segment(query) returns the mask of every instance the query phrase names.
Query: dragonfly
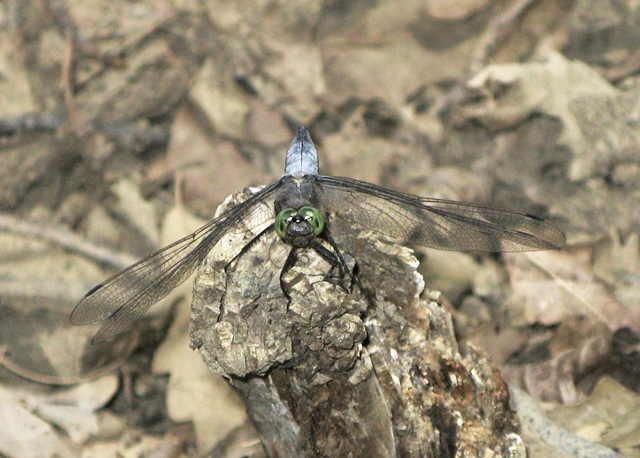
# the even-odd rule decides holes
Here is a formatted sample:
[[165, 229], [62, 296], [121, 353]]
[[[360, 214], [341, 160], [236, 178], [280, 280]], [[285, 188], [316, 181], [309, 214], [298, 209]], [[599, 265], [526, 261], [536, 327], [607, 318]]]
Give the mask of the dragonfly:
[[[152, 306], [191, 275], [225, 234], [246, 227], [258, 228], [267, 225], [247, 246], [265, 234], [275, 231], [281, 240], [292, 247], [280, 276], [281, 287], [288, 298], [283, 280], [284, 273], [295, 264], [298, 250], [313, 249], [345, 273], [344, 260], [331, 236], [331, 222], [338, 218], [376, 233], [409, 243], [442, 250], [480, 252], [515, 252], [560, 249], [565, 241], [565, 235], [556, 225], [538, 216], [454, 201], [411, 195], [352, 178], [319, 175], [318, 153], [306, 128], [299, 126], [286, 156], [284, 175], [237, 205], [219, 215], [194, 232], [134, 264], [91, 289], [76, 306], [71, 315], [71, 323], [75, 325], [103, 323], [91, 342], [99, 343], [125, 331]], [[328, 241], [331, 249], [325, 247], [320, 240]]]

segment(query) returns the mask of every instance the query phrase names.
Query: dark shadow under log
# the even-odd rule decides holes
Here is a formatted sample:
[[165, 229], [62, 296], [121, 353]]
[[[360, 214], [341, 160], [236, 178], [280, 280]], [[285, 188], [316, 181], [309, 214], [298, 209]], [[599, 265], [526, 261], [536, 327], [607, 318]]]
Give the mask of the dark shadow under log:
[[[292, 303], [288, 304], [279, 283], [280, 270], [291, 248], [273, 233], [267, 234], [227, 266], [228, 260], [237, 254], [237, 247], [247, 243], [253, 234], [231, 234], [230, 241], [218, 244], [196, 276], [192, 309], [192, 345], [198, 348], [211, 370], [224, 375], [246, 403], [248, 413], [260, 435], [266, 454], [271, 457], [394, 457], [525, 456], [516, 417], [510, 405], [508, 387], [491, 361], [472, 346], [466, 355], [460, 353], [453, 330], [450, 312], [438, 293], [426, 290], [412, 251], [338, 221], [329, 220], [332, 234], [352, 269], [357, 258], [357, 276], [364, 290], [346, 288], [337, 278], [325, 278], [331, 266], [313, 250], [301, 251], [298, 261], [284, 279], [291, 288]], [[235, 247], [235, 253], [225, 251], [225, 247]]]

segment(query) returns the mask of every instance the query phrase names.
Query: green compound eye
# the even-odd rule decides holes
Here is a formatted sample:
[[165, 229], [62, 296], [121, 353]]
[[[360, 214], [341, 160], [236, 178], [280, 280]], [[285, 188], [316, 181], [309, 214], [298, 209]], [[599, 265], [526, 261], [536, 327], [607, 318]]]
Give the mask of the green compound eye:
[[297, 213], [293, 208], [287, 208], [280, 211], [276, 217], [275, 226], [276, 231], [279, 236], [284, 239], [286, 234], [286, 229], [288, 225], [291, 220]]
[[324, 220], [319, 210], [313, 207], [309, 206], [304, 206], [299, 209], [297, 213], [307, 220], [312, 227], [316, 236], [320, 234], [324, 228]]
[[310, 206], [303, 206], [297, 211], [292, 208], [287, 208], [280, 211], [276, 218], [275, 225], [276, 232], [281, 238], [286, 239], [286, 230], [293, 217], [299, 215], [307, 221], [311, 226], [316, 236], [322, 232], [324, 228], [324, 220], [319, 210]]

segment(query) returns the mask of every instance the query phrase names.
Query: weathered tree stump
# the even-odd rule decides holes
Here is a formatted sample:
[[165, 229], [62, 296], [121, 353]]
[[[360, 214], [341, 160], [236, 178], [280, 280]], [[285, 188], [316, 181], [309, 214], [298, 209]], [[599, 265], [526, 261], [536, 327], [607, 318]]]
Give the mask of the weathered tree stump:
[[[340, 278], [326, 278], [331, 266], [312, 249], [301, 253], [297, 263], [284, 278], [291, 289], [291, 304], [280, 289], [279, 274], [290, 249], [274, 232], [264, 235], [246, 251], [228, 264], [259, 230], [234, 232], [211, 253], [196, 278], [192, 311], [192, 345], [198, 348], [211, 370], [224, 375], [246, 403], [248, 413], [259, 433], [266, 453], [271, 457], [389, 457], [522, 456], [524, 448], [518, 434], [517, 417], [510, 406], [508, 388], [495, 366], [482, 353], [471, 348], [466, 356], [460, 353], [454, 334], [450, 312], [438, 293], [425, 290], [423, 279], [417, 272], [418, 263], [411, 250], [380, 239], [377, 235], [352, 227], [339, 220], [329, 220], [332, 234], [351, 268], [357, 264], [357, 276], [364, 292], [356, 285], [343, 285]], [[236, 202], [248, 195], [246, 191], [233, 196]]]

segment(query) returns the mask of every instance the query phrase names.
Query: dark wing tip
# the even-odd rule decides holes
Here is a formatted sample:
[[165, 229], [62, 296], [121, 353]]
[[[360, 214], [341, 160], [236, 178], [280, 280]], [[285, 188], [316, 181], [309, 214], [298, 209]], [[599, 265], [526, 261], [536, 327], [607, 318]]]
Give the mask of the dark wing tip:
[[85, 318], [81, 317], [82, 304], [93, 295], [104, 287], [104, 283], [100, 283], [95, 286], [88, 291], [78, 303], [74, 308], [70, 316], [70, 323], [73, 325], [78, 326], [96, 322], [97, 320], [93, 321], [89, 321]]
[[541, 249], [551, 249], [560, 250], [564, 245], [566, 241], [566, 237], [563, 231], [559, 227], [547, 220], [541, 217], [527, 213], [525, 216], [537, 222], [540, 230], [534, 235], [543, 241], [548, 243], [548, 247]]
[[92, 295], [99, 290], [104, 286], [104, 283], [100, 283], [89, 290], [83, 297], [84, 298], [86, 298]]

